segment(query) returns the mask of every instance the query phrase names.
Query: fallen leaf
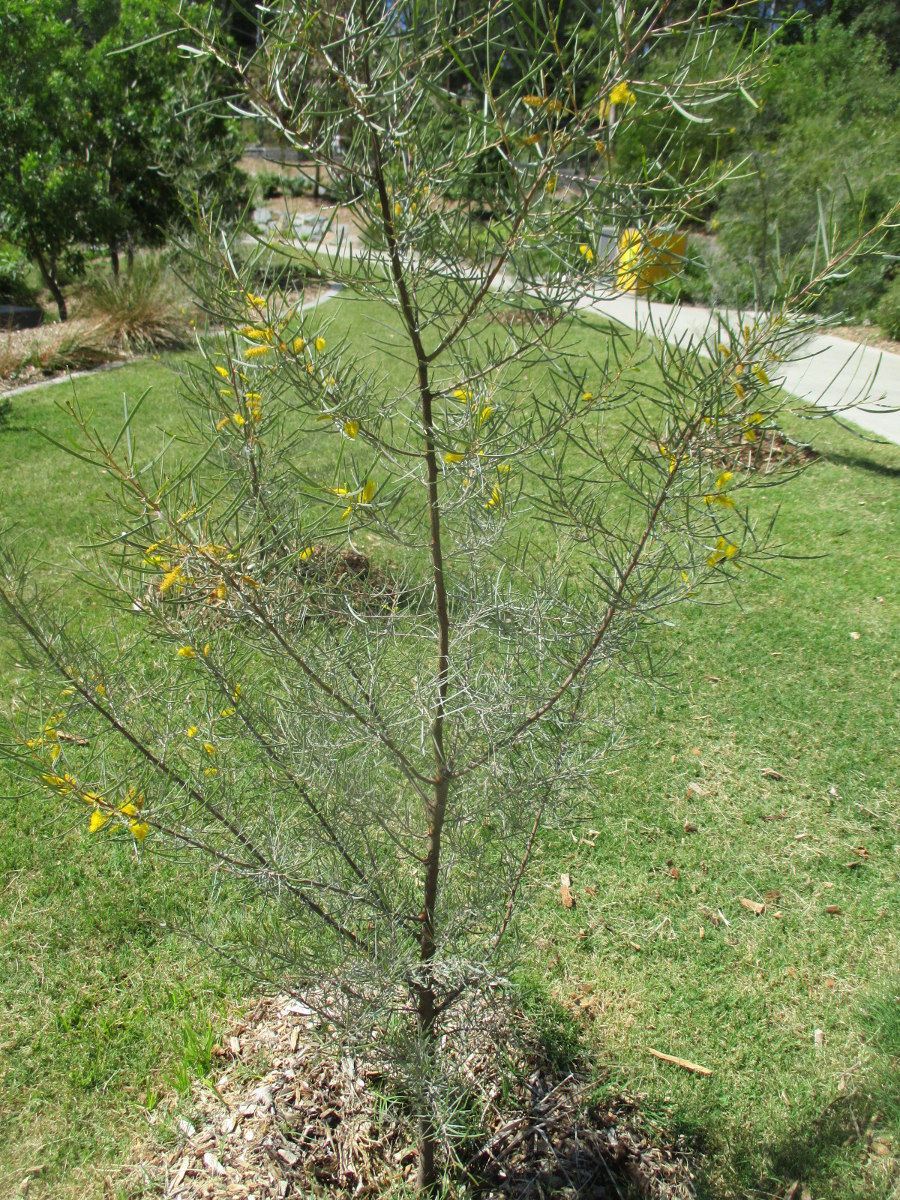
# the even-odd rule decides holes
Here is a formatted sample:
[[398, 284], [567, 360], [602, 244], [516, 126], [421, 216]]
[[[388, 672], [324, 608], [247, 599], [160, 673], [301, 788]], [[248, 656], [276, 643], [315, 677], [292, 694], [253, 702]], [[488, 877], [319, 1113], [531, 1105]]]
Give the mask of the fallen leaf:
[[672, 866], [669, 870], [669, 874], [671, 878], [676, 879], [680, 878], [680, 871], [676, 866]]
[[825, 913], [832, 915], [840, 915], [841, 911], [840, 907], [835, 904], [830, 904], [825, 907]]
[[757, 915], [762, 915], [764, 912], [766, 907], [764, 903], [759, 903], [743, 897], [739, 901], [741, 906]]
[[691, 822], [686, 820], [684, 824], [684, 831], [687, 833], [698, 833], [698, 827]]
[[861, 867], [863, 864], [861, 860], [852, 860], [847, 865], [848, 869], [855, 869]]
[[825, 1044], [825, 1034], [823, 1030], [818, 1028], [814, 1030], [814, 1045], [818, 1048], [823, 1048]]
[[576, 901], [571, 889], [571, 877], [566, 873], [561, 874], [561, 883], [559, 893], [561, 902], [566, 909], [572, 909], [576, 906]]
[[775, 889], [765, 892], [764, 898], [767, 903], [771, 903], [780, 899], [781, 893]]
[[716, 684], [721, 682], [721, 678], [716, 676], [709, 675], [705, 677], [709, 682], [716, 683]]
[[695, 781], [690, 781], [687, 786], [687, 794], [690, 795], [692, 793], [700, 797], [707, 797], [709, 794], [700, 784]]
[[701, 752], [700, 748], [692, 748], [692, 749], [691, 753], [696, 756], [700, 756]]
[[853, 630], [850, 634], [851, 639], [855, 640], [859, 640], [861, 638], [861, 634]]
[[236, 1036], [232, 1035], [229, 1039], [229, 1047], [231, 1052], [234, 1057], [239, 1057], [241, 1052], [241, 1046], [240, 1039]]
[[785, 777], [783, 774], [772, 768], [762, 768], [761, 773], [764, 777], [782, 781]]

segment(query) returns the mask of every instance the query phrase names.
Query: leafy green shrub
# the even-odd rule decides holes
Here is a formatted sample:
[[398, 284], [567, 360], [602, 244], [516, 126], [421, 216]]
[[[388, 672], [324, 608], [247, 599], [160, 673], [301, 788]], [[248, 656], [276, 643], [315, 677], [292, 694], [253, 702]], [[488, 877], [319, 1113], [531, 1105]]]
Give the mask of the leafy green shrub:
[[[847, 248], [860, 233], [891, 211], [900, 193], [900, 80], [888, 70], [881, 47], [823, 19], [809, 28], [803, 41], [780, 47], [773, 53], [758, 112], [744, 119], [735, 136], [735, 170], [725, 185], [714, 225], [719, 228], [717, 261], [710, 265], [724, 302], [765, 303], [783, 286], [778, 264], [785, 255], [794, 257], [800, 269], [811, 273], [833, 250]], [[837, 276], [817, 298], [817, 310], [826, 314], [846, 313], [858, 319], [872, 311], [884, 289], [885, 255], [900, 252], [900, 233], [894, 228], [879, 249], [858, 264], [854, 273]]]
[[27, 281], [28, 263], [25, 257], [13, 250], [0, 247], [0, 304], [30, 306], [37, 303], [37, 292]]
[[896, 277], [883, 295], [876, 312], [878, 321], [886, 335], [893, 339], [900, 340], [900, 277]]

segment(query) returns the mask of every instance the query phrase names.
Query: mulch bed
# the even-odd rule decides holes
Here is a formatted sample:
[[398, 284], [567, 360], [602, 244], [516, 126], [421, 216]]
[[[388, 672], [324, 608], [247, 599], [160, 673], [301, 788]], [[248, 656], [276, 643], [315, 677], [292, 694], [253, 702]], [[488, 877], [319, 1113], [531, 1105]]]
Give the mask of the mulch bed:
[[[140, 1166], [143, 1176], [171, 1200], [289, 1200], [300, 1197], [377, 1196], [398, 1195], [415, 1180], [416, 1156], [413, 1123], [398, 1107], [386, 1102], [384, 1069], [339, 1051], [337, 1039], [307, 1007], [285, 995], [262, 999], [214, 1051], [221, 1066], [214, 1078], [195, 1084], [186, 1113], [179, 1118], [158, 1108], [152, 1115], [159, 1139], [145, 1147]], [[537, 1045], [512, 1033], [511, 1014], [486, 1006], [461, 1066], [480, 1111], [478, 1144], [464, 1149], [452, 1193], [489, 1200], [524, 1200], [557, 1197], [561, 1200], [622, 1200], [629, 1195], [655, 1200], [691, 1200], [694, 1194], [693, 1176], [683, 1147], [653, 1141], [641, 1127], [638, 1108], [627, 1102], [598, 1107], [588, 1103], [589, 1085], [574, 1074], [557, 1073], [544, 1061]], [[518, 1043], [522, 1044], [520, 1069], [511, 1089], [503, 1089], [497, 1068], [497, 1046]], [[164, 1143], [162, 1130], [175, 1124], [175, 1134]]]

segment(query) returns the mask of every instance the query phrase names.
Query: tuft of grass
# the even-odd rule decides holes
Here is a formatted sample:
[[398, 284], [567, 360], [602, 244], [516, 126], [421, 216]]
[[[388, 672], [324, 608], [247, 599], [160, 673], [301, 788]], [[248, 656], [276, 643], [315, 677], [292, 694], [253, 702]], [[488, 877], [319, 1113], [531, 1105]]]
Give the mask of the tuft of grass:
[[143, 255], [136, 258], [131, 272], [122, 272], [117, 278], [107, 271], [98, 271], [88, 278], [80, 296], [79, 311], [96, 322], [99, 335], [112, 345], [128, 353], [145, 353], [152, 350], [185, 348], [192, 343], [191, 319], [185, 294], [163, 258], [157, 255]]

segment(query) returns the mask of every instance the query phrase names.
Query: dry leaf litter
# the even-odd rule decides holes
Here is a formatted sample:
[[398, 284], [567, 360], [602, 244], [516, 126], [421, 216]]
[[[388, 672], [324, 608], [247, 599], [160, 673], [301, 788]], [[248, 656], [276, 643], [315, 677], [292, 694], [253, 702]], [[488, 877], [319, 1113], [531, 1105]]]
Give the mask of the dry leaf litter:
[[[214, 1078], [196, 1083], [181, 1116], [159, 1108], [150, 1116], [154, 1130], [142, 1156], [141, 1172], [169, 1200], [290, 1200], [301, 1197], [370, 1197], [397, 1194], [415, 1178], [416, 1159], [414, 1122], [384, 1100], [384, 1069], [338, 1051], [336, 1034], [323, 1033], [323, 1022], [305, 1005], [287, 996], [262, 999], [214, 1051], [221, 1068]], [[556, 1075], [540, 1054], [536, 1043], [513, 1033], [512, 1013], [483, 1004], [463, 1015], [471, 1023], [467, 1056], [458, 1064], [479, 1109], [480, 1143], [465, 1150], [455, 1194], [493, 1200], [620, 1198], [636, 1194], [651, 1200], [693, 1200], [694, 1182], [684, 1145], [667, 1145], [642, 1130], [637, 1109], [629, 1100], [598, 1108], [588, 1103], [589, 1085], [574, 1075]], [[521, 1046], [513, 1086], [504, 1086], [498, 1067], [498, 1046]], [[174, 1135], [163, 1140], [163, 1129], [174, 1124]]]

